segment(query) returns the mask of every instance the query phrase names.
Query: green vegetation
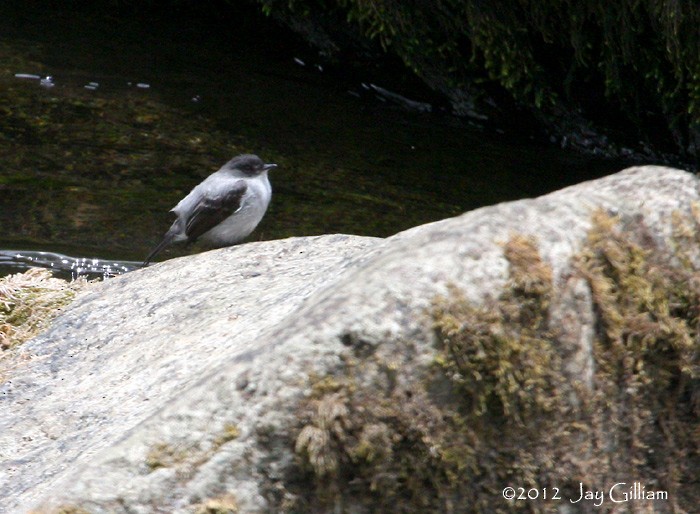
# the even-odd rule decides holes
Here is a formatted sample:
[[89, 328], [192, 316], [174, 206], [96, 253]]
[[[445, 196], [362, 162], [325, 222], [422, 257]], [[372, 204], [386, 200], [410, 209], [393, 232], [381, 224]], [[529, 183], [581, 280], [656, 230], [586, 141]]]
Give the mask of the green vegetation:
[[603, 441], [617, 435], [616, 445], [625, 451], [609, 461], [613, 473], [658, 479], [671, 497], [693, 498], [686, 506], [698, 503], [698, 489], [685, 491], [685, 485], [696, 478], [700, 463], [700, 440], [697, 433], [700, 411], [700, 274], [691, 264], [698, 244], [697, 234], [691, 239], [686, 237], [688, 233], [698, 234], [700, 223], [697, 206], [693, 206], [691, 222], [676, 216], [676, 249], [670, 256], [657, 251], [652, 237], [643, 226], [598, 213], [595, 217], [595, 227], [590, 233], [588, 246], [579, 258], [579, 268], [590, 284], [599, 325], [594, 350], [596, 367], [595, 390], [591, 400], [591, 431], [594, 438]]
[[230, 441], [237, 439], [240, 435], [240, 430], [237, 425], [229, 423], [224, 425], [223, 431], [214, 441], [214, 447], [218, 449], [220, 447], [224, 444]]
[[230, 494], [229, 494], [215, 498], [209, 499], [201, 505], [196, 508], [195, 514], [236, 514], [240, 511], [235, 496]]
[[558, 400], [557, 390], [563, 387], [560, 377], [560, 359], [553, 344], [554, 334], [549, 330], [548, 311], [552, 296], [552, 273], [550, 267], [541, 261], [534, 240], [514, 235], [504, 247], [505, 255], [510, 264], [510, 282], [497, 302], [478, 308], [471, 306], [456, 289], [450, 299], [439, 299], [436, 303], [435, 316], [443, 347], [436, 363], [450, 379], [460, 395], [471, 402], [469, 409], [474, 415], [512, 418], [522, 424], [552, 410]]
[[189, 453], [187, 450], [165, 443], [158, 443], [150, 449], [146, 457], [146, 466], [152, 471], [162, 467], [171, 467], [182, 463], [187, 460]]
[[90, 514], [90, 511], [74, 505], [64, 505], [53, 508], [46, 509], [42, 508], [37, 510], [32, 510], [27, 514]]
[[[462, 90], [474, 94], [473, 85], [491, 81], [501, 86], [515, 99], [529, 106], [553, 126], [565, 124], [579, 108], [596, 121], [607, 123], [613, 114], [626, 122], [626, 131], [640, 130], [640, 134], [629, 134], [629, 138], [644, 137], [656, 146], [673, 145], [676, 153], [697, 155], [700, 136], [700, 3], [665, 0], [625, 0], [618, 2], [557, 0], [550, 2], [523, 0], [506, 0], [495, 2], [442, 0], [430, 3], [371, 0], [305, 1], [259, 0], [266, 12], [289, 12], [293, 15], [310, 15], [339, 41], [338, 20], [345, 18], [348, 23], [345, 30], [378, 43], [386, 50], [395, 54], [432, 88], [448, 96], [458, 111]], [[663, 134], [658, 131], [660, 125], [667, 128]]]
[[700, 354], [698, 350], [700, 301], [699, 275], [693, 266], [700, 216], [677, 216], [673, 254], [659, 248], [640, 222], [596, 213], [586, 244], [572, 262], [572, 276], [588, 285], [596, 318], [595, 335], [587, 354], [591, 360], [591, 377], [567, 369], [577, 348], [568, 348], [559, 335], [562, 326], [550, 316], [562, 301], [549, 264], [541, 259], [534, 239], [514, 234], [504, 245], [504, 255], [509, 264], [509, 277], [500, 295], [479, 305], [472, 305], [457, 288], [445, 297], [436, 298], [431, 312], [438, 345], [433, 363], [418, 378], [403, 371], [401, 359], [409, 360], [408, 352], [397, 351], [397, 362], [387, 363], [373, 353], [348, 357], [344, 366], [331, 376], [312, 378], [312, 392], [300, 410], [300, 424], [294, 440], [300, 475], [287, 484], [298, 500], [286, 513], [322, 509], [346, 512], [350, 505], [374, 511], [411, 512], [505, 512], [514, 509], [541, 513], [558, 505], [550, 498], [512, 505], [500, 495], [505, 485], [528, 488], [558, 487], [563, 498], [578, 498], [579, 486], [599, 490], [617, 481], [634, 480], [666, 490], [679, 510], [688, 510], [700, 500], [695, 483], [700, 462], [697, 427], [700, 416]]
[[164, 467], [179, 467], [183, 469], [196, 469], [210, 459], [225, 444], [236, 439], [240, 436], [240, 430], [237, 425], [226, 422], [219, 432], [209, 444], [191, 443], [183, 444], [175, 442], [171, 443], [163, 442], [155, 444], [150, 448], [145, 457], [145, 465], [152, 471]]

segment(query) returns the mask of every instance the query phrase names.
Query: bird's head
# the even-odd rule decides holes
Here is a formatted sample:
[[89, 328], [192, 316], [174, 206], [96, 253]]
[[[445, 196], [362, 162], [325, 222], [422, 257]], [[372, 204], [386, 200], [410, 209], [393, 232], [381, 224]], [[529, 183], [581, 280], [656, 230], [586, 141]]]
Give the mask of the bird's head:
[[242, 154], [232, 159], [224, 165], [224, 168], [238, 174], [248, 177], [255, 177], [276, 167], [276, 164], [265, 164], [257, 155], [247, 154]]

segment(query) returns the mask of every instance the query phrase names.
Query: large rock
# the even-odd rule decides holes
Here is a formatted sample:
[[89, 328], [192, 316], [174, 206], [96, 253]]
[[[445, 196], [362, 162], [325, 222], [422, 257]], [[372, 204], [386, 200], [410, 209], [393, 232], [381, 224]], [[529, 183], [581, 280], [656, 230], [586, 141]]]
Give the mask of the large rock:
[[[534, 199], [497, 205], [406, 231], [384, 240], [346, 236], [326, 236], [250, 244], [170, 261], [102, 283], [69, 307], [45, 334], [26, 344], [15, 357], [0, 399], [0, 484], [5, 512], [58, 511], [60, 506], [94, 512], [399, 512], [489, 512], [510, 506], [500, 493], [505, 486], [539, 488], [538, 506], [569, 512], [592, 512], [594, 500], [573, 503], [581, 488], [604, 491], [606, 504], [637, 480], [649, 491], [667, 491], [669, 498], [615, 504], [618, 508], [664, 512], [693, 506], [698, 499], [698, 444], [690, 428], [698, 423], [697, 311], [697, 244], [699, 181], [683, 171], [648, 165]], [[661, 412], [661, 398], [675, 403]], [[616, 482], [628, 483], [609, 495]], [[544, 486], [551, 494], [542, 504]]]

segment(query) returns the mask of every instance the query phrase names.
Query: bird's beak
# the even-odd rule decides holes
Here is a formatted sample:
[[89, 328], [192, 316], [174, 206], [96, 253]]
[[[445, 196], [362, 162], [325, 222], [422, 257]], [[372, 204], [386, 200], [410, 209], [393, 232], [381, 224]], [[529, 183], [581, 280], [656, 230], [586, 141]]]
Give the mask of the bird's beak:
[[277, 167], [277, 164], [271, 163], [269, 164], [264, 164], [263, 167], [263, 171], [268, 171], [272, 169]]

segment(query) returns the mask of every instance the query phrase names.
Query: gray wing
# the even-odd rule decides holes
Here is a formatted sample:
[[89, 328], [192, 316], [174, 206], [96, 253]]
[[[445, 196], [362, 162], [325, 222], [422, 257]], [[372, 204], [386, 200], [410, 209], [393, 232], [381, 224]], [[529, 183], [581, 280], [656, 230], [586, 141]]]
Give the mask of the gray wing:
[[220, 223], [235, 212], [240, 208], [242, 199], [247, 189], [246, 181], [240, 180], [224, 193], [220, 195], [216, 195], [202, 196], [198, 202], [193, 208], [190, 215], [186, 220], [185, 233], [189, 240], [193, 241]]

